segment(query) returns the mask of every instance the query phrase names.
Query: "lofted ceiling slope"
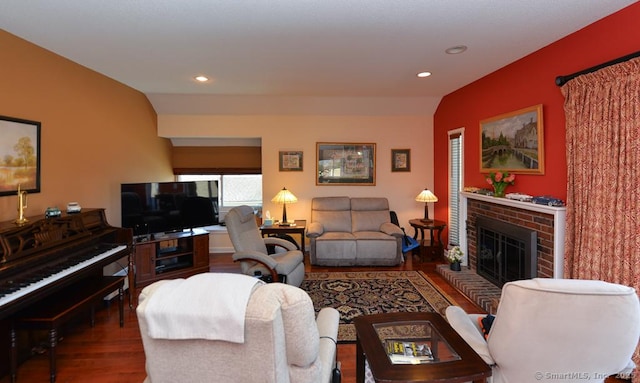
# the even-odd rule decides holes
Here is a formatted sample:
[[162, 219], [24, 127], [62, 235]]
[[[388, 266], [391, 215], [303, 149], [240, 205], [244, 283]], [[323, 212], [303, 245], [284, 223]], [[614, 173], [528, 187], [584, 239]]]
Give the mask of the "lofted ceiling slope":
[[[373, 104], [382, 113], [420, 113], [422, 100], [433, 105], [443, 96], [634, 2], [630, 0], [342, 0], [110, 0], [3, 0], [0, 4], [0, 28], [145, 93], [159, 114], [252, 114], [269, 112], [286, 113], [354, 113], [342, 110], [349, 102], [366, 111]], [[463, 54], [447, 55], [445, 49], [459, 45], [469, 47]], [[192, 77], [202, 74], [211, 78], [207, 83], [197, 83]], [[415, 76], [420, 71], [430, 71], [432, 76], [420, 79]]]

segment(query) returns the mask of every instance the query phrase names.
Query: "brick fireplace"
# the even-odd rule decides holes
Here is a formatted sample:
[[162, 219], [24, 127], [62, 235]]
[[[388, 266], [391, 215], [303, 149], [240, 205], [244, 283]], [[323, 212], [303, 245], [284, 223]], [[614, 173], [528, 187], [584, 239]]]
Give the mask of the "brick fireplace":
[[467, 266], [461, 271], [451, 271], [447, 265], [438, 265], [436, 269], [445, 279], [486, 311], [490, 313], [495, 313], [502, 289], [476, 273], [477, 260], [476, 239], [477, 231], [475, 226], [477, 217], [482, 216], [493, 218], [508, 225], [513, 225], [536, 231], [536, 277], [542, 277], [563, 278], [564, 247], [566, 207], [553, 207], [472, 193], [462, 192], [460, 196], [460, 245], [466, 255], [463, 264]]
[[537, 235], [537, 260], [536, 273], [537, 277], [556, 278], [561, 278], [563, 273], [564, 236], [566, 212], [566, 207], [554, 207], [477, 194], [461, 192], [461, 246], [468, 258], [463, 264], [469, 265], [472, 270], [476, 271], [477, 259], [477, 241], [476, 220], [478, 216], [488, 217], [498, 221], [535, 231]]

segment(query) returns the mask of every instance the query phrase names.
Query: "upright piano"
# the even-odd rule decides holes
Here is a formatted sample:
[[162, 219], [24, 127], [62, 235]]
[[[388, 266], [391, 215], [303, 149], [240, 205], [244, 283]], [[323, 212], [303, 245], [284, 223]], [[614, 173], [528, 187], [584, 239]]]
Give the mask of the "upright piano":
[[133, 270], [132, 263], [132, 233], [130, 229], [116, 228], [107, 223], [104, 209], [83, 209], [80, 213], [64, 214], [60, 217], [46, 218], [44, 216], [31, 218], [26, 224], [19, 226], [11, 222], [0, 223], [0, 321], [31, 305], [44, 300], [50, 295], [64, 288], [88, 278], [96, 278], [102, 276], [103, 267], [128, 256], [127, 264], [130, 283]]

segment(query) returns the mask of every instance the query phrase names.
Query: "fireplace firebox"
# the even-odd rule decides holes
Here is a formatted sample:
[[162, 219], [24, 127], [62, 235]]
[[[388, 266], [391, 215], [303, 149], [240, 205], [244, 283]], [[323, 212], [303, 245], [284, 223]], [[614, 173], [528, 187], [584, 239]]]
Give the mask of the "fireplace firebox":
[[533, 278], [537, 276], [537, 235], [536, 231], [509, 223], [484, 216], [476, 216], [477, 242], [477, 259], [476, 270], [478, 274], [499, 287], [510, 281]]

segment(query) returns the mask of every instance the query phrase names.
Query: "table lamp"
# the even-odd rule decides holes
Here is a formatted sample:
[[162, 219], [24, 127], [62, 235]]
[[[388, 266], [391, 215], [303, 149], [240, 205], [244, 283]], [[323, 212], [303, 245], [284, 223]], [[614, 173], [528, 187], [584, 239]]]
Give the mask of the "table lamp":
[[423, 222], [432, 222], [428, 215], [428, 205], [426, 205], [430, 202], [437, 202], [438, 198], [429, 190], [425, 188], [416, 198], [415, 200], [419, 202], [423, 202], [425, 203], [424, 214], [424, 219], [420, 220]]
[[293, 203], [297, 202], [297, 198], [288, 190], [284, 186], [271, 201], [272, 202], [280, 204], [283, 204], [283, 209], [282, 218], [279, 226], [287, 226], [291, 225], [287, 222], [286, 203]]

